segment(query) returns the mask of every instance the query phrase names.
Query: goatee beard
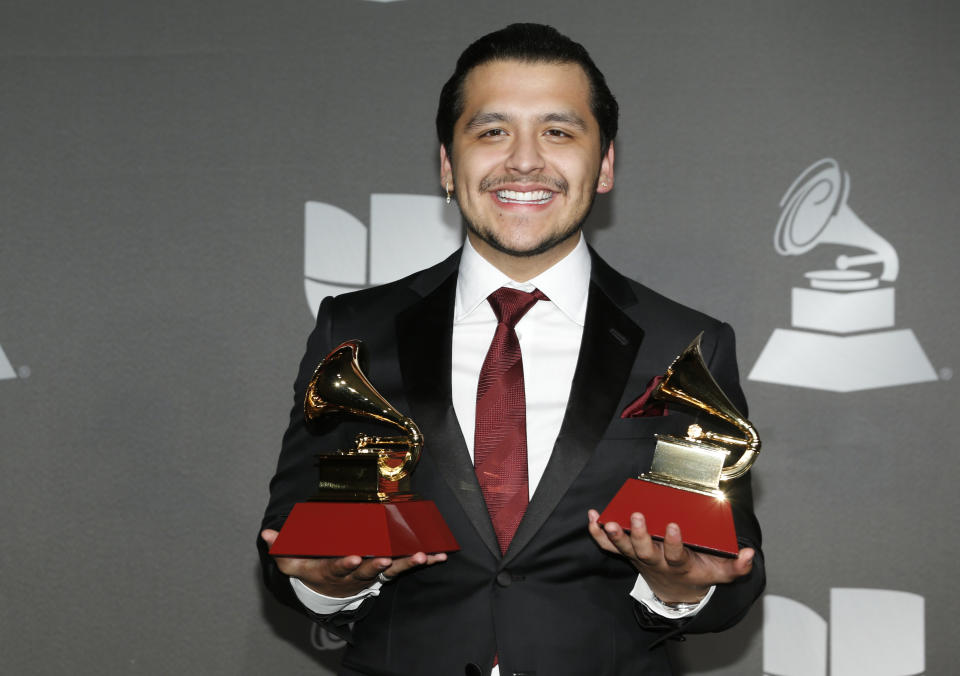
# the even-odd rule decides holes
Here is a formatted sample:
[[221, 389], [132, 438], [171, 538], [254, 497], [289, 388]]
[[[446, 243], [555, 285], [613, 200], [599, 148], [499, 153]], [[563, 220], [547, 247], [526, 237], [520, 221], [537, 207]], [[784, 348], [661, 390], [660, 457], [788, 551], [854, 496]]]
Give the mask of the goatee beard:
[[569, 228], [548, 238], [532, 249], [520, 250], [509, 247], [492, 233], [480, 231], [471, 221], [464, 218], [464, 222], [468, 230], [495, 250], [513, 257], [533, 257], [544, 253], [565, 241], [579, 232], [584, 221], [580, 221]]

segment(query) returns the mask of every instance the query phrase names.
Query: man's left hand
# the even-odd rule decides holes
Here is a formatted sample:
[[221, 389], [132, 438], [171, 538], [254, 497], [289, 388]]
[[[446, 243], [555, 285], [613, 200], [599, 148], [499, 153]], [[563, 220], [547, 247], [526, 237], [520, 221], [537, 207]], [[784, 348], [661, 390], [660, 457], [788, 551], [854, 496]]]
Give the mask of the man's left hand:
[[642, 576], [658, 599], [668, 603], [698, 603], [713, 585], [729, 583], [751, 571], [755, 551], [751, 548], [741, 549], [735, 559], [721, 557], [702, 553], [684, 546], [678, 524], [668, 524], [663, 542], [655, 541], [647, 531], [643, 514], [632, 513], [629, 534], [617, 522], [609, 522], [601, 526], [599, 522], [599, 513], [595, 510], [588, 510], [589, 533], [603, 550], [626, 557]]

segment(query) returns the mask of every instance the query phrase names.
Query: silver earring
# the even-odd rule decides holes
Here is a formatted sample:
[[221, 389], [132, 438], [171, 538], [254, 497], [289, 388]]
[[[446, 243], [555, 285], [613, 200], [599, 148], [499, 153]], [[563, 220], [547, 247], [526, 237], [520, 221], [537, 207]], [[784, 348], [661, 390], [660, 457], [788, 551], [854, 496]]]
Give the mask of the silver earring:
[[446, 190], [446, 203], [448, 206], [451, 202], [451, 192], [450, 185], [451, 184], [447, 183]]

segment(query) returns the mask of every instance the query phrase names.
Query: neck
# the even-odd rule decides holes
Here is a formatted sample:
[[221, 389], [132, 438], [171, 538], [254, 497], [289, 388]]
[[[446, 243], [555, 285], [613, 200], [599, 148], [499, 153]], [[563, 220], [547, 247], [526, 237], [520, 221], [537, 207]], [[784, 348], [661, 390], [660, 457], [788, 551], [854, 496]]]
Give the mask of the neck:
[[580, 231], [542, 253], [530, 256], [519, 256], [503, 252], [489, 245], [473, 233], [468, 231], [467, 235], [471, 244], [478, 254], [499, 270], [516, 282], [526, 282], [547, 270], [564, 258], [576, 247], [582, 235]]

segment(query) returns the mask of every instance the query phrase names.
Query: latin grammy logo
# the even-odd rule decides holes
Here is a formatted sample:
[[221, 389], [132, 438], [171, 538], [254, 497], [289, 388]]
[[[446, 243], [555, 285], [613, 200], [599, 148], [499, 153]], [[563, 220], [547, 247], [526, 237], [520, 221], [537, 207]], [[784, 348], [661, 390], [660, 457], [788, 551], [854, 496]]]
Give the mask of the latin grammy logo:
[[[748, 377], [752, 380], [840, 392], [847, 392], [936, 380], [936, 374], [912, 330], [894, 328], [895, 290], [892, 285], [899, 273], [899, 257], [891, 244], [865, 224], [848, 205], [849, 175], [832, 159], [822, 159], [805, 170], [792, 184], [780, 202], [781, 213], [774, 237], [775, 251], [784, 256], [802, 255], [821, 245], [838, 245], [848, 249], [836, 258], [834, 268], [806, 272], [808, 286], [792, 288], [791, 329], [775, 328]], [[863, 251], [849, 252], [850, 247]]]
[[369, 227], [349, 213], [335, 206], [321, 202], [307, 202], [305, 209], [305, 241], [304, 254], [305, 292], [311, 311], [315, 317], [322, 298], [396, 280], [439, 262], [461, 245], [463, 236], [458, 208], [445, 207], [443, 198], [433, 196], [402, 194], [372, 194], [370, 198], [370, 223]]

